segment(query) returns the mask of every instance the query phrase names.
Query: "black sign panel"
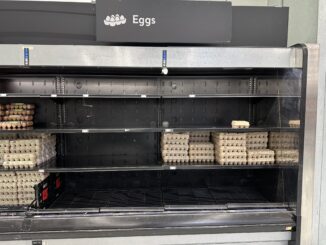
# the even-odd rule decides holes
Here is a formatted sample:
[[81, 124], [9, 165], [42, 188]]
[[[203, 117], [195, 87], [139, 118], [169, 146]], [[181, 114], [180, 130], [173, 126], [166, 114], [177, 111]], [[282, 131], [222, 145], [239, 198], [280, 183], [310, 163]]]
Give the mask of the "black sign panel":
[[168, 0], [96, 0], [96, 33], [97, 41], [111, 42], [116, 43], [172, 43], [195, 44], [213, 44], [226, 43], [231, 41], [232, 25], [232, 7], [230, 2], [198, 1]]

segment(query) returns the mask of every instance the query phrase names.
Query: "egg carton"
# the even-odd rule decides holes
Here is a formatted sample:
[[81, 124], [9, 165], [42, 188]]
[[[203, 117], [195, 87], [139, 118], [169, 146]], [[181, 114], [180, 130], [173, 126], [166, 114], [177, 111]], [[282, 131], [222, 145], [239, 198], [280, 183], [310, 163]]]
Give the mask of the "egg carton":
[[210, 132], [200, 131], [192, 131], [194, 132], [190, 132], [189, 138], [189, 142], [209, 142], [210, 140]]
[[17, 180], [16, 176], [12, 176], [14, 177], [0, 177], [0, 183], [8, 183], [17, 182]]
[[8, 162], [4, 161], [3, 163], [3, 167], [6, 169], [32, 169], [36, 167], [37, 165], [35, 161], [10, 161]]
[[19, 200], [22, 199], [32, 200], [32, 202], [35, 198], [35, 193], [25, 193], [23, 194], [18, 194], [17, 197]]
[[214, 151], [214, 144], [209, 142], [192, 142], [190, 143], [189, 144], [189, 149], [190, 151], [195, 150], [210, 151]]
[[212, 133], [213, 140], [231, 140], [246, 141], [247, 134], [245, 133], [227, 133], [215, 132], [217, 133]]
[[172, 142], [180, 140], [181, 141], [189, 141], [189, 133], [162, 133], [162, 135], [161, 139], [162, 139], [167, 142], [171, 141]]
[[17, 134], [13, 133], [8, 133], [10, 134], [0, 134], [0, 140], [12, 140], [17, 138]]
[[192, 163], [204, 163], [202, 164], [209, 163], [214, 163], [215, 160], [214, 155], [204, 155], [206, 156], [200, 155], [202, 156], [194, 155], [190, 155], [189, 157], [189, 161]]
[[248, 150], [247, 153], [248, 159], [251, 158], [251, 159], [266, 158], [274, 158], [275, 154], [275, 152], [273, 150], [265, 149], [260, 150], [256, 149], [254, 150]]
[[6, 108], [5, 104], [0, 104], [0, 110], [5, 110]]
[[235, 152], [231, 153], [227, 152], [221, 152], [217, 151], [216, 153], [215, 151], [215, 156], [218, 158], [246, 158], [247, 156], [247, 155], [246, 151], [240, 152]]
[[5, 116], [17, 115], [28, 116], [33, 116], [34, 114], [34, 110], [22, 109], [6, 109], [5, 112]]
[[33, 121], [33, 116], [17, 115], [6, 115], [8, 116], [3, 116], [2, 119], [2, 121]]
[[22, 133], [17, 136], [21, 139], [54, 139], [54, 140], [56, 139], [55, 135], [53, 135], [46, 133]]
[[18, 199], [18, 205], [22, 205], [21, 206], [25, 205], [29, 205], [36, 199], [34, 198], [24, 198], [22, 199]]
[[212, 150], [209, 151], [205, 150], [192, 150], [190, 151], [189, 152], [189, 156], [197, 156], [195, 155], [200, 156], [214, 156], [214, 151]]
[[8, 199], [6, 200], [0, 200], [0, 206], [16, 206], [20, 203], [18, 203], [18, 199]]
[[38, 183], [42, 181], [50, 175], [47, 173], [42, 173], [35, 171], [31, 172], [17, 172], [17, 178], [19, 182], [33, 182]]
[[17, 182], [1, 182], [0, 185], [0, 189], [2, 190], [6, 190], [10, 189], [8, 190], [16, 189], [17, 187]]
[[288, 150], [290, 149], [276, 149], [275, 151], [275, 155], [276, 163], [279, 164], [298, 164], [299, 160], [299, 151], [296, 149]]
[[215, 142], [215, 147], [246, 147], [246, 141], [230, 140], [222, 140]]
[[298, 145], [299, 143], [299, 134], [296, 132], [270, 132], [269, 139], [270, 144], [287, 144]]
[[248, 144], [248, 142], [246, 146], [248, 150], [262, 149], [266, 149], [268, 148], [268, 144], [266, 141], [266, 144], [260, 143], [252, 143]]
[[31, 128], [33, 126], [33, 122], [31, 121], [10, 121], [6, 122], [0, 122], [0, 129], [5, 130], [12, 130], [27, 129]]
[[162, 152], [162, 156], [167, 157], [183, 157], [188, 156], [188, 152], [187, 151], [185, 152], [186, 151], [180, 152], [164, 151]]
[[4, 110], [0, 110], [0, 114], [1, 120], [3, 120], [2, 117], [5, 116], [5, 111]]
[[185, 163], [189, 162], [189, 156], [176, 157], [174, 156], [163, 156], [162, 159], [163, 157], [163, 162], [166, 163], [171, 163], [176, 164]]
[[161, 139], [161, 145], [188, 145], [189, 141], [190, 140], [178, 140], [170, 141], [163, 139]]
[[189, 145], [179, 145], [163, 144], [165, 145], [161, 145], [161, 151], [188, 151], [189, 147]]
[[1, 179], [6, 178], [14, 178], [12, 179], [16, 178], [16, 173], [13, 171], [9, 171], [11, 172], [7, 171], [5, 172], [0, 172], [0, 182], [1, 180]]
[[17, 103], [12, 103], [10, 104], [6, 104], [6, 105], [1, 108], [3, 108], [7, 110], [23, 109], [26, 110], [33, 110], [35, 109], [35, 105], [33, 104]]
[[240, 158], [242, 159], [221, 159], [217, 160], [217, 163], [221, 165], [247, 165], [247, 160], [245, 159]]
[[250, 127], [250, 123], [247, 121], [233, 120], [231, 123], [232, 128], [248, 128]]
[[232, 154], [239, 153], [246, 153], [247, 149], [245, 146], [216, 146], [215, 144], [215, 153], [221, 154], [222, 153]]

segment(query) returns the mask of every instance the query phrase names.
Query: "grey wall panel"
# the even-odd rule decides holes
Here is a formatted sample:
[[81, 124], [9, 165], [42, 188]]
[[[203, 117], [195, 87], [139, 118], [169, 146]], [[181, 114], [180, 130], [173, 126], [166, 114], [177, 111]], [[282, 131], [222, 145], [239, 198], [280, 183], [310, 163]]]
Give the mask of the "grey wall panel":
[[[39, 2], [9, 1], [0, 1], [0, 39], [0, 43], [5, 43], [46, 44], [106, 44], [104, 43], [96, 42], [95, 5], [88, 3]], [[288, 8], [260, 7], [249, 7], [237, 6], [233, 8], [233, 17], [232, 40], [229, 46], [266, 46], [283, 47], [287, 46]]]

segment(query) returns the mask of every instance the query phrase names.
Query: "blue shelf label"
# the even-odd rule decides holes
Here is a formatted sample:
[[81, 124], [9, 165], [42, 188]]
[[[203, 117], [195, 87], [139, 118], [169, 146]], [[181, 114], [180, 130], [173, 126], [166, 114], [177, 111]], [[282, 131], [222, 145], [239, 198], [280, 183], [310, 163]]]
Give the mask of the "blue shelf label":
[[24, 48], [24, 65], [27, 66], [29, 65], [29, 48]]
[[165, 67], [167, 66], [167, 50], [163, 50], [162, 55], [162, 66]]

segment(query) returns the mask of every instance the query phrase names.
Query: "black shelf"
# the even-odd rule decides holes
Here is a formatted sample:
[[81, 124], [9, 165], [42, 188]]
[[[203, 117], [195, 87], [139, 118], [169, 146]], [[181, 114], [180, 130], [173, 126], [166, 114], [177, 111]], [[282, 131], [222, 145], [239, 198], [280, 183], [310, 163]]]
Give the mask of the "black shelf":
[[187, 170], [211, 170], [228, 169], [233, 170], [240, 169], [238, 170], [244, 169], [248, 170], [253, 169], [297, 169], [298, 165], [289, 164], [279, 165], [274, 164], [272, 165], [220, 165], [216, 163], [208, 165], [203, 164], [189, 163], [187, 165], [183, 165], [179, 164], [173, 165], [172, 164], [168, 165], [159, 162], [143, 165], [139, 163], [130, 164], [126, 164], [122, 162], [117, 161], [114, 163], [106, 161], [102, 158], [98, 156], [82, 156], [80, 157], [62, 157], [54, 158], [40, 165], [35, 168], [29, 169], [5, 169], [1, 168], [0, 171], [36, 171], [50, 173], [70, 173], [93, 172], [112, 172], [135, 171], [164, 171]]
[[48, 133], [58, 134], [63, 133], [61, 134], [76, 133], [145, 133], [168, 132], [177, 132], [200, 131], [208, 131], [215, 132], [213, 131], [228, 132], [258, 132], [267, 131], [298, 132], [301, 128], [279, 127], [262, 127], [240, 128], [241, 129], [226, 127], [190, 127], [164, 128], [160, 127], [154, 128], [81, 128], [59, 127], [48, 127], [50, 128], [42, 127], [36, 127], [32, 129], [6, 130], [0, 130], [0, 134], [3, 133]]
[[197, 94], [177, 95], [141, 94], [113, 94], [109, 95], [83, 94], [43, 94], [45, 95], [39, 94], [13, 94], [7, 93], [9, 94], [2, 94], [1, 98], [43, 98], [60, 99], [79, 98], [88, 99], [86, 98], [94, 99], [98, 98], [99, 99], [153, 99], [165, 98], [167, 99], [188, 98], [246, 98], [300, 98], [302, 95], [268, 94]]

